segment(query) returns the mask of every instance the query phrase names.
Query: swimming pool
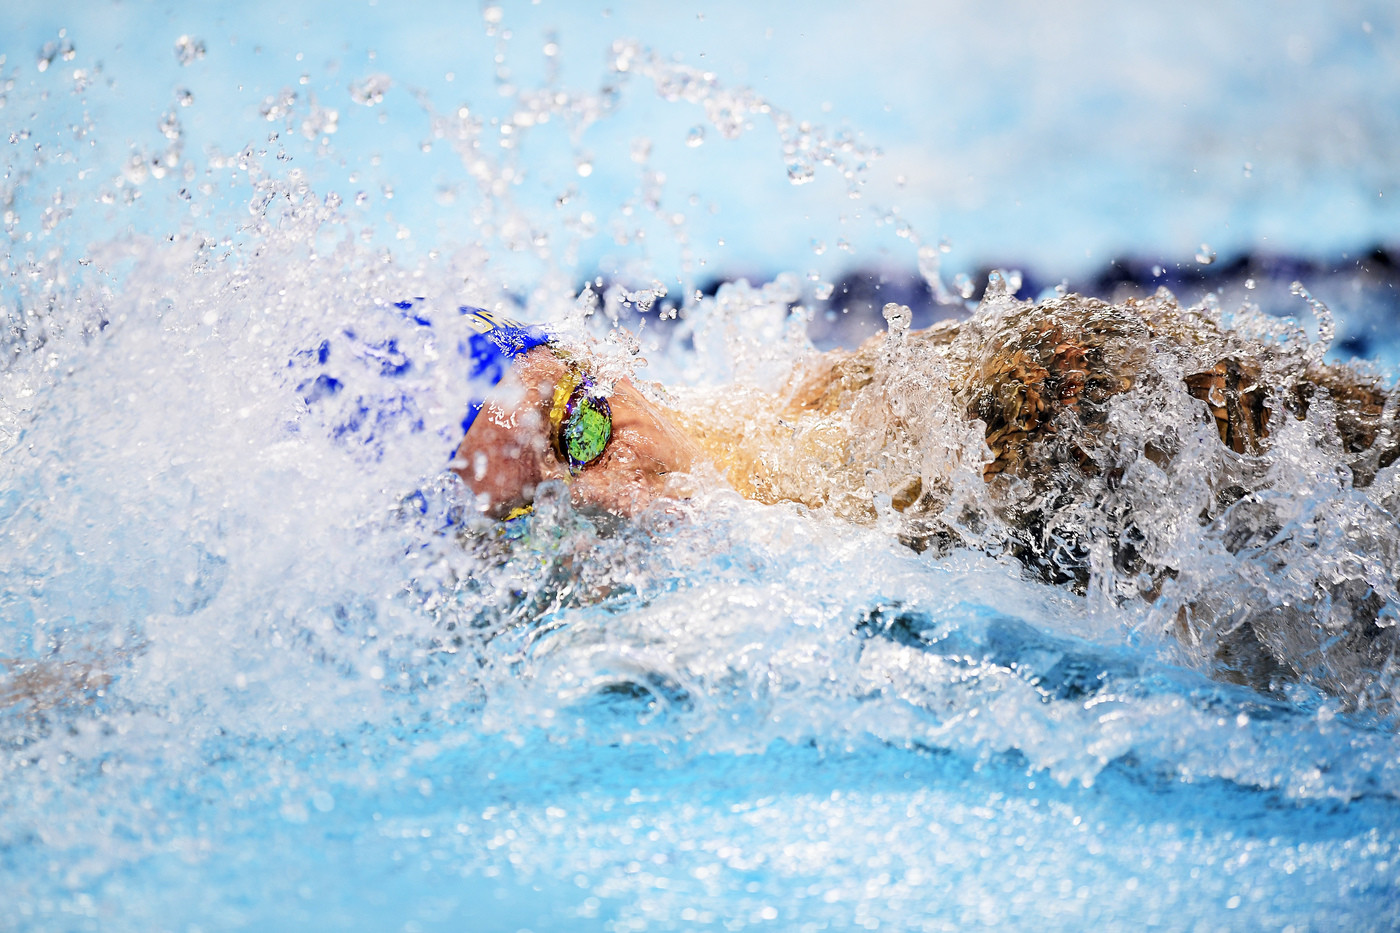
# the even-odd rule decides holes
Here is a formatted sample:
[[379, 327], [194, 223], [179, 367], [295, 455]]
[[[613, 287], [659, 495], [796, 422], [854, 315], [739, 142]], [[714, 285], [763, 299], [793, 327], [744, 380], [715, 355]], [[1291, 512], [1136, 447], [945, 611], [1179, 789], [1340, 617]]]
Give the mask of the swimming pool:
[[[758, 506], [716, 486], [688, 504], [615, 529], [546, 496], [524, 541], [444, 534], [442, 516], [470, 504], [436, 474], [467, 394], [388, 305], [400, 296], [520, 308], [527, 317], [596, 330], [603, 354], [676, 385], [762, 383], [791, 365], [808, 326], [849, 342], [880, 322], [840, 304], [842, 277], [860, 269], [919, 284], [918, 265], [951, 289], [986, 265], [1025, 263], [1027, 280], [1084, 282], [1124, 255], [1186, 292], [1220, 285], [1222, 305], [1260, 296], [1315, 328], [1282, 259], [1256, 281], [1205, 276], [1234, 255], [1306, 257], [1340, 326], [1394, 371], [1394, 277], [1371, 251], [1400, 237], [1384, 186], [1396, 177], [1396, 13], [1377, 3], [1334, 15], [1230, 5], [1202, 22], [1129, 24], [1104, 5], [1050, 18], [1015, 3], [982, 13], [883, 5], [857, 24], [835, 4], [793, 16], [727, 5], [651, 19], [641, 4], [571, 13], [542, 4], [417, 12], [252, 6], [241, 13], [13, 8], [3, 42], [6, 362], [0, 370], [0, 657], [15, 660], [0, 683], [0, 927], [19, 929], [945, 929], [949, 928], [1390, 929], [1400, 924], [1400, 747], [1391, 717], [1355, 712], [1304, 683], [1268, 696], [1228, 682], [1167, 634], [1162, 607], [1032, 583], [1011, 559], [971, 548], [914, 554], [890, 532], [787, 506]], [[393, 457], [338, 441], [299, 400], [287, 363], [326, 334], [348, 327], [413, 344], [421, 366], [405, 384], [427, 427], [391, 434]], [[1375, 505], [1300, 458], [1278, 489], [1313, 526]], [[870, 63], [919, 55], [920, 80], [887, 80]], [[1229, 588], [1255, 569], [1202, 564], [1198, 578]], [[609, 313], [641, 330], [635, 343], [608, 328]], [[1306, 121], [1261, 116], [1303, 102]], [[1290, 592], [1282, 572], [1261, 598]], [[990, 20], [1005, 42], [976, 38]]]

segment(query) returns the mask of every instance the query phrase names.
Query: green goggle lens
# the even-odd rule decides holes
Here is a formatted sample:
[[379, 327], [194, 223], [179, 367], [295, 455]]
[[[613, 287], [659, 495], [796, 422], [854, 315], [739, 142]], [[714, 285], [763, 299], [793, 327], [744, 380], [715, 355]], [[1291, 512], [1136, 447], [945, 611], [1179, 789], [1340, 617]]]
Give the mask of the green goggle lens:
[[556, 452], [567, 465], [572, 474], [576, 474], [601, 456], [611, 436], [612, 422], [610, 405], [605, 397], [593, 394], [597, 389], [587, 376], [577, 376], [570, 380], [571, 386], [560, 385], [556, 391], [556, 402], [550, 419], [554, 424]]

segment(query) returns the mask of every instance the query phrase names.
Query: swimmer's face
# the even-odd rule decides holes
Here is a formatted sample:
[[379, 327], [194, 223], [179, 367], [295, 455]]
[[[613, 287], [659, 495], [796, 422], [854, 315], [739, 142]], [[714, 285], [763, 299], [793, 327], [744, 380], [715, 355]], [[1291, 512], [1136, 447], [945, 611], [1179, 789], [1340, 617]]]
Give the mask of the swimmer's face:
[[687, 472], [698, 455], [690, 439], [627, 380], [621, 380], [607, 400], [611, 413], [611, 434], [600, 455], [573, 474], [560, 453], [550, 416], [556, 400], [556, 388], [570, 379], [571, 368], [546, 347], [538, 347], [516, 358], [509, 375], [488, 399], [460, 445], [454, 469], [475, 493], [488, 499], [490, 513], [499, 517], [533, 501], [537, 486], [551, 480], [568, 481], [573, 504], [604, 509], [628, 517], [673, 489], [671, 474]]

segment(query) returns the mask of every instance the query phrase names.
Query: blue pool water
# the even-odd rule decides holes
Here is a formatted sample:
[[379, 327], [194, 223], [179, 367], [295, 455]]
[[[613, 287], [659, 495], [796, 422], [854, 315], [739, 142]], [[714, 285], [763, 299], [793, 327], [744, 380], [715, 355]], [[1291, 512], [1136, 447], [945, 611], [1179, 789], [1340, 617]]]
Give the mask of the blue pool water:
[[[714, 480], [688, 502], [614, 528], [548, 495], [522, 540], [445, 532], [441, 516], [471, 503], [438, 473], [469, 394], [446, 358], [391, 310], [396, 297], [485, 305], [595, 333], [604, 362], [694, 390], [777, 378], [805, 353], [803, 326], [827, 345], [858, 339], [881, 319], [842, 302], [842, 281], [949, 289], [993, 266], [1022, 265], [1026, 282], [1148, 289], [1165, 280], [1191, 301], [1213, 290], [1227, 311], [1253, 300], [1316, 335], [1320, 323], [1287, 286], [1298, 276], [1338, 315], [1334, 359], [1363, 349], [1390, 382], [1400, 355], [1394, 268], [1400, 113], [1396, 11], [1381, 3], [1322, 10], [1229, 3], [1194, 20], [1088, 2], [1066, 12], [1009, 2], [969, 11], [886, 2], [857, 17], [842, 3], [785, 12], [732, 3], [661, 14], [642, 3], [600, 7], [245, 4], [234, 14], [147, 6], [10, 4], [0, 15], [0, 196], [6, 239], [0, 273], [0, 897], [0, 930], [530, 930], [1393, 929], [1400, 925], [1400, 747], [1392, 709], [1356, 711], [1306, 679], [1269, 695], [1225, 681], [1208, 657], [1171, 637], [1172, 589], [1154, 605], [1035, 583], [995, 548], [913, 553], [885, 523], [859, 527], [816, 511], [746, 502]], [[1281, 605], [1353, 549], [1380, 559], [1398, 540], [1394, 467], [1365, 492], [1329, 479], [1338, 454], [1301, 422], [1279, 441], [1272, 491], [1310, 536], [1280, 569], [1224, 554], [1203, 531], [1179, 584]], [[345, 328], [410, 349], [416, 367], [391, 387], [413, 399], [424, 428], [387, 427], [387, 455], [333, 436], [341, 411], [309, 409], [295, 390], [297, 354]], [[604, 294], [601, 312], [583, 321], [587, 282]], [[386, 390], [367, 369], [345, 397]], [[610, 312], [640, 331], [635, 344], [607, 325]]]

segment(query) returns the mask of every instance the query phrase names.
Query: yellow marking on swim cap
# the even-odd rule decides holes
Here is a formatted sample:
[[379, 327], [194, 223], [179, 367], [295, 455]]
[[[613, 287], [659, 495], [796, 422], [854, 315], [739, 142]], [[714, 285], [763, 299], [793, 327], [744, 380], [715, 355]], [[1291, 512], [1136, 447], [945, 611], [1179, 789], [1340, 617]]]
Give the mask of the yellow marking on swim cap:
[[469, 325], [478, 333], [484, 334], [499, 328], [507, 328], [524, 329], [524, 325], [514, 320], [484, 309], [474, 309], [465, 315]]
[[568, 404], [575, 390], [582, 383], [582, 378], [574, 369], [569, 369], [558, 381], [554, 389], [550, 413], [551, 437], [557, 437], [567, 410]]

